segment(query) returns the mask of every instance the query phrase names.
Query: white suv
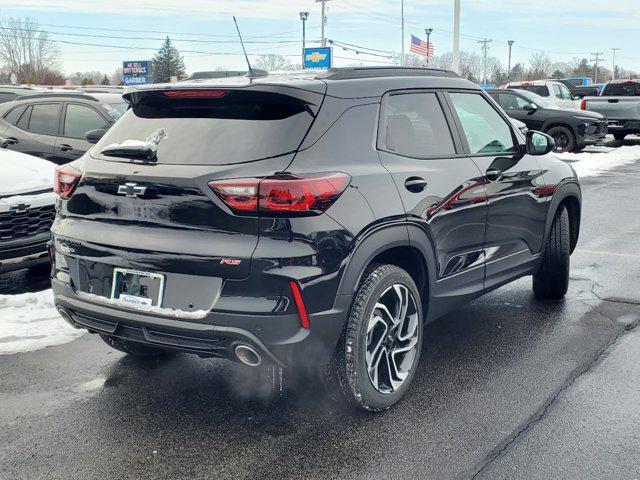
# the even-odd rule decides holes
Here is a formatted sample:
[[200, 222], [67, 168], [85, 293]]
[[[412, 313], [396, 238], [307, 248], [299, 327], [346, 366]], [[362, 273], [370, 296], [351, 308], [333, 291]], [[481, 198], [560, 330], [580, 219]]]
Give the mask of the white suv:
[[579, 100], [574, 97], [566, 86], [559, 82], [542, 80], [536, 81], [512, 82], [507, 84], [505, 88], [512, 89], [517, 89], [530, 91], [540, 96], [544, 97], [559, 107], [571, 109], [580, 109]]

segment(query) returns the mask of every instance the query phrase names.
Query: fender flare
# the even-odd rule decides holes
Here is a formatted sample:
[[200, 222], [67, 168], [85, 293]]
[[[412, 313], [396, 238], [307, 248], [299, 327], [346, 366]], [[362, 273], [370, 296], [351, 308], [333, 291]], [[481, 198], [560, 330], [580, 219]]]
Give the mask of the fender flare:
[[554, 194], [548, 207], [545, 225], [545, 231], [543, 245], [543, 249], [549, 237], [555, 215], [560, 204], [567, 198], [572, 197], [576, 199], [579, 205], [578, 214], [578, 222], [574, 246], [578, 239], [581, 216], [582, 199], [581, 190], [579, 184], [571, 180], [560, 184]]

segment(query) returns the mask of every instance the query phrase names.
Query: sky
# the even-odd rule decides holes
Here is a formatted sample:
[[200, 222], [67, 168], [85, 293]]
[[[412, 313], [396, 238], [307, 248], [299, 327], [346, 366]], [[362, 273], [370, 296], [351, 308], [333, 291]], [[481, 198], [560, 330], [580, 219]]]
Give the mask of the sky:
[[[168, 34], [183, 54], [188, 72], [217, 68], [240, 69], [246, 66], [235, 33], [232, 16], [236, 15], [250, 55], [276, 53], [295, 63], [300, 58], [301, 26], [299, 11], [308, 11], [307, 34], [308, 46], [318, 45], [320, 34], [320, 4], [312, 0], [0, 0], [0, 19], [28, 16], [38, 21], [42, 30], [47, 30], [61, 51], [61, 67], [67, 73], [99, 70], [110, 74], [126, 60], [149, 60]], [[536, 50], [545, 51], [555, 61], [568, 61], [574, 57], [590, 58], [592, 52], [601, 52], [605, 67], [612, 68], [612, 48], [622, 48], [616, 55], [616, 63], [626, 69], [640, 71], [640, 0], [623, 0], [615, 2], [595, 0], [461, 0], [461, 50], [480, 52], [479, 39], [491, 39], [489, 55], [497, 57], [506, 67], [508, 54], [507, 40], [514, 40], [513, 63], [525, 63]], [[399, 52], [402, 46], [400, 22], [401, 0], [328, 0], [326, 38], [379, 50]], [[405, 47], [408, 52], [410, 34], [426, 38], [424, 28], [434, 28], [431, 38], [438, 54], [452, 50], [453, 0], [405, 0]], [[334, 47], [335, 66], [344, 66], [358, 61], [368, 65], [389, 63], [388, 53], [380, 52], [381, 57], [360, 54]]]

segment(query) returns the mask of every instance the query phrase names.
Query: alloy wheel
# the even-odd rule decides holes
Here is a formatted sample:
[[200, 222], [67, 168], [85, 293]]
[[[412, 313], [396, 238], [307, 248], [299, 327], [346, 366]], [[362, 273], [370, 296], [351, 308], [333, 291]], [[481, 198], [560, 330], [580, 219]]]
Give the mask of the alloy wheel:
[[366, 365], [369, 378], [374, 388], [380, 393], [387, 394], [395, 392], [403, 385], [413, 366], [417, 355], [419, 330], [419, 315], [415, 300], [411, 292], [404, 284], [394, 284], [386, 289], [377, 300], [368, 323], [366, 343]]

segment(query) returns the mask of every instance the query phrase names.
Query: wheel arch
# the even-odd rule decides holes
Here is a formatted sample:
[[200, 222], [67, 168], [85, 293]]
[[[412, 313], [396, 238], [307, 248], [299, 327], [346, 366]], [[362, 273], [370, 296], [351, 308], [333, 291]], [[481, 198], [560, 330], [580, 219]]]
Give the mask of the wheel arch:
[[579, 237], [581, 218], [581, 190], [577, 183], [572, 182], [565, 183], [558, 187], [553, 197], [547, 213], [544, 242], [545, 245], [550, 233], [551, 229], [556, 213], [560, 207], [564, 206], [567, 210], [569, 215], [570, 231], [570, 238], [571, 254], [575, 250]]
[[577, 129], [575, 126], [562, 120], [558, 119], [548, 119], [545, 123], [542, 128], [543, 132], [546, 133], [553, 127], [562, 127], [567, 128], [573, 133], [576, 143], [577, 143], [579, 136]]

